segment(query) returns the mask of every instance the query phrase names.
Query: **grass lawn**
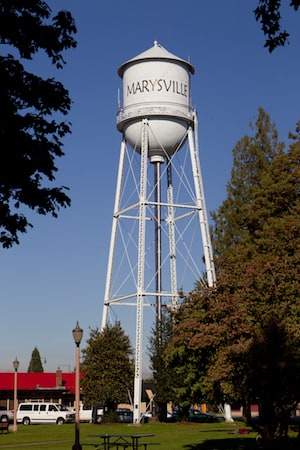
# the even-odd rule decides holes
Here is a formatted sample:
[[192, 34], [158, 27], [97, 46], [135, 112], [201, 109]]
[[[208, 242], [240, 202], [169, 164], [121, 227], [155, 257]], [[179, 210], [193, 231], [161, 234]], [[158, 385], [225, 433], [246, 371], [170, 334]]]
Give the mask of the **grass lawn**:
[[[94, 448], [90, 446], [84, 446], [85, 443], [92, 443], [99, 442], [101, 440], [90, 435], [110, 433], [119, 434], [123, 433], [127, 434], [144, 433], [154, 434], [152, 438], [147, 438], [147, 441], [159, 442], [161, 445], [148, 446], [148, 450], [253, 450], [258, 448], [255, 439], [256, 433], [250, 429], [247, 435], [237, 434], [238, 428], [244, 428], [244, 424], [240, 423], [228, 424], [223, 422], [214, 424], [174, 423], [175, 424], [152, 423], [140, 425], [111, 424], [92, 425], [94, 424], [81, 424], [80, 429], [80, 441], [84, 450], [90, 450]], [[69, 424], [64, 426], [50, 425], [33, 425], [27, 426], [19, 425], [16, 433], [11, 432], [0, 434], [0, 450], [8, 449], [23, 450], [27, 448], [47, 450], [71, 450], [74, 443], [75, 427]]]

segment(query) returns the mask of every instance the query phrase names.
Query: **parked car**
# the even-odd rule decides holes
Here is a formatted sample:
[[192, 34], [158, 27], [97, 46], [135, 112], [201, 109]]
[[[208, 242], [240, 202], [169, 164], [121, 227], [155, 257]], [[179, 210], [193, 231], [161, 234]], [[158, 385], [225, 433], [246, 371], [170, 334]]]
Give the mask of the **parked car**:
[[17, 422], [25, 425], [36, 424], [51, 423], [55, 423], [59, 425], [66, 423], [73, 423], [75, 419], [75, 413], [71, 412], [65, 405], [57, 403], [39, 402], [29, 402], [25, 403], [20, 403], [18, 408], [17, 415]]
[[[291, 418], [290, 416], [288, 422], [290, 426], [290, 428], [291, 430], [299, 433], [300, 431], [300, 416], [295, 415], [291, 415]], [[251, 421], [250, 424], [253, 423], [253, 424], [262, 426], [263, 425], [262, 420], [259, 415], [254, 417], [251, 417]]]
[[179, 420], [179, 412], [175, 412], [169, 413], [168, 411], [167, 416], [167, 422], [175, 422]]
[[13, 422], [14, 415], [12, 411], [11, 410], [7, 410], [4, 406], [0, 406], [0, 422]]
[[206, 423], [211, 422], [216, 422], [220, 420], [221, 420], [221, 418], [213, 414], [211, 414], [205, 413], [200, 410], [196, 409], [191, 409], [189, 410], [188, 419], [189, 421], [196, 422]]
[[120, 408], [116, 410], [117, 414], [117, 421], [123, 423], [133, 423], [133, 413], [130, 409]]

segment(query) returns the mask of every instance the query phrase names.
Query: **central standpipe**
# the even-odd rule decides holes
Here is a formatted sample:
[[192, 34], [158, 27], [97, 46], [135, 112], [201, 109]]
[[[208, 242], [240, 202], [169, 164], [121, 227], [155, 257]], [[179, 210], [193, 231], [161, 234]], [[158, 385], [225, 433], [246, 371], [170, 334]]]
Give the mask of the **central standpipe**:
[[155, 196], [155, 252], [156, 256], [155, 261], [156, 287], [157, 296], [156, 299], [156, 337], [159, 347], [161, 344], [161, 335], [162, 313], [162, 303], [161, 299], [162, 287], [162, 272], [161, 268], [162, 256], [161, 223], [161, 180], [160, 169], [161, 161], [154, 162], [154, 170], [155, 178], [154, 176]]
[[[162, 307], [167, 306], [174, 310], [178, 307], [179, 291], [182, 287], [177, 280], [179, 273], [189, 292], [202, 275], [202, 260], [201, 249], [192, 242], [187, 244], [186, 240], [195, 234], [190, 231], [191, 222], [198, 221], [197, 233], [202, 240], [206, 274], [208, 286], [215, 286], [215, 275], [200, 167], [197, 129], [198, 125], [195, 111], [191, 109], [190, 92], [190, 74], [194, 74], [194, 68], [189, 62], [177, 57], [155, 42], [153, 47], [121, 65], [118, 72], [123, 81], [123, 106], [118, 110], [117, 125], [122, 137], [106, 281], [102, 322], [102, 329], [107, 325], [109, 311], [120, 305], [136, 308], [135, 336], [135, 362], [133, 416], [134, 423], [139, 423], [141, 419], [143, 332], [145, 307], [155, 308], [157, 337], [160, 344], [162, 327]], [[189, 161], [188, 166], [176, 160], [187, 145], [189, 150], [183, 159]], [[153, 179], [148, 178], [148, 167], [153, 167]], [[152, 243], [154, 237], [154, 253]]]

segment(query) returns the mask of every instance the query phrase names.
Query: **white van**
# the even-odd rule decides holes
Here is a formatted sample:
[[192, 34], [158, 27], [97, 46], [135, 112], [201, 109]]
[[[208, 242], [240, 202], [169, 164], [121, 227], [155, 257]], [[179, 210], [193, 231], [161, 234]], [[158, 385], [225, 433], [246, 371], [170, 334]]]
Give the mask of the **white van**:
[[[80, 406], [79, 410], [80, 422], [100, 423], [102, 422], [103, 412], [103, 408], [92, 407], [86, 406], [81, 403]], [[75, 413], [76, 409], [74, 407], [73, 412]]]
[[18, 407], [17, 414], [17, 423], [21, 423], [25, 425], [35, 424], [50, 423], [55, 423], [61, 425], [65, 423], [69, 423], [74, 422], [75, 418], [75, 414], [69, 410], [67, 408], [65, 405], [57, 403], [31, 402], [25, 403], [20, 403]]

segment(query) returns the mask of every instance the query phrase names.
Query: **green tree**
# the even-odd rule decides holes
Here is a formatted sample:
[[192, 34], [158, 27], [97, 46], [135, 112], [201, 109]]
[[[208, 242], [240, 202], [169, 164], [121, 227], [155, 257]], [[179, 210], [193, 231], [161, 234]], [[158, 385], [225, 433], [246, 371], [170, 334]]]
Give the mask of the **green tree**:
[[149, 340], [149, 352], [151, 364], [151, 369], [153, 372], [153, 380], [155, 392], [154, 405], [155, 403], [155, 414], [159, 419], [159, 421], [163, 422], [167, 420], [167, 403], [176, 400], [173, 387], [175, 382], [175, 378], [172, 369], [167, 364], [164, 354], [171, 338], [172, 332], [172, 315], [167, 311], [163, 311], [161, 323], [152, 330], [152, 335]]
[[35, 347], [32, 352], [31, 359], [28, 368], [27, 372], [34, 372], [39, 373], [44, 372], [43, 366], [41, 360], [40, 354], [38, 349]]
[[168, 353], [172, 364], [180, 354], [186, 365], [190, 362], [190, 372], [195, 377], [192, 386], [196, 386], [196, 374], [201, 384], [200, 391], [208, 400], [211, 394], [216, 400], [225, 395], [230, 399], [241, 400], [246, 405], [259, 399], [261, 410], [265, 448], [273, 448], [274, 435], [279, 426], [283, 427], [290, 410], [300, 399], [300, 355], [298, 351], [300, 340], [300, 276], [299, 272], [300, 254], [300, 122], [297, 126], [296, 133], [290, 135], [291, 141], [288, 151], [284, 151], [284, 145], [278, 141], [277, 130], [266, 113], [260, 107], [255, 125], [251, 125], [252, 136], [246, 136], [239, 141], [234, 150], [234, 161], [230, 181], [227, 187], [227, 197], [214, 215], [213, 243], [216, 250], [217, 289], [191, 293], [184, 301], [178, 313], [173, 342], [174, 346]]
[[119, 322], [113, 325], [109, 325], [100, 332], [97, 328], [90, 331], [90, 336], [87, 341], [88, 347], [82, 350], [84, 359], [81, 368], [84, 376], [81, 382], [85, 402], [90, 405], [99, 405], [104, 406], [106, 410], [113, 411], [120, 402], [128, 401], [128, 393], [132, 394], [133, 389], [134, 367], [131, 344], [129, 338], [124, 332]]
[[24, 233], [32, 226], [25, 214], [27, 208], [44, 215], [49, 213], [55, 218], [59, 209], [70, 205], [70, 200], [65, 191], [65, 187], [50, 187], [49, 183], [55, 182], [55, 159], [62, 156], [62, 138], [70, 132], [70, 123], [58, 120], [60, 115], [65, 115], [69, 112], [71, 103], [68, 92], [61, 83], [52, 78], [44, 79], [27, 71], [22, 63], [32, 59], [41, 49], [59, 70], [64, 65], [63, 51], [77, 45], [72, 35], [77, 32], [71, 13], [60, 10], [53, 18], [51, 9], [44, 0], [1, 0], [0, 15], [0, 43], [1, 47], [0, 64], [0, 143], [1, 147], [0, 182], [0, 243], [5, 249], [19, 243], [19, 233]]
[[[179, 309], [175, 312], [175, 316], [173, 320], [173, 331], [172, 336], [166, 348], [164, 357], [165, 363], [173, 375], [173, 387], [176, 397], [176, 401], [183, 410], [183, 415], [187, 416], [188, 411], [192, 404], [206, 403], [213, 404], [221, 402], [224, 393], [221, 394], [218, 380], [212, 379], [207, 369], [212, 366], [215, 356], [215, 351], [222, 332], [219, 328], [217, 323], [208, 316], [209, 312], [214, 311], [216, 318], [218, 313], [217, 308], [219, 304], [215, 305], [213, 299], [216, 293], [208, 288], [201, 288], [201, 292], [196, 290], [185, 297]], [[219, 331], [217, 335], [215, 328]]]
[[[249, 241], [253, 244], [252, 252], [260, 252], [260, 248], [257, 244], [260, 234], [268, 224], [272, 225], [272, 217], [278, 217], [279, 209], [288, 212], [284, 190], [288, 187], [290, 192], [294, 195], [294, 185], [289, 183], [280, 184], [278, 178], [279, 174], [274, 173], [276, 158], [276, 165], [280, 164], [280, 158], [286, 158], [284, 151], [284, 144], [278, 141], [278, 133], [275, 125], [270, 122], [270, 118], [263, 109], [259, 108], [256, 124], [250, 123], [250, 128], [253, 134], [244, 136], [236, 145], [233, 151], [233, 167], [231, 171], [231, 179], [227, 186], [227, 197], [216, 212], [211, 214], [214, 221], [213, 240], [214, 251], [216, 256], [224, 257], [235, 252], [239, 255], [243, 246], [248, 254], [249, 250]], [[270, 247], [266, 253], [269, 254]], [[279, 192], [279, 188], [284, 192]]]
[[[283, 2], [280, 0], [259, 0], [258, 6], [254, 11], [256, 21], [259, 21], [263, 32], [266, 37], [265, 47], [271, 52], [279, 46], [283, 46], [288, 42], [289, 34], [286, 30], [282, 30], [280, 20], [281, 22], [281, 9]], [[296, 12], [299, 8], [300, 4], [300, 0], [290, 0], [289, 6], [293, 8]]]

